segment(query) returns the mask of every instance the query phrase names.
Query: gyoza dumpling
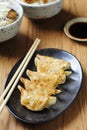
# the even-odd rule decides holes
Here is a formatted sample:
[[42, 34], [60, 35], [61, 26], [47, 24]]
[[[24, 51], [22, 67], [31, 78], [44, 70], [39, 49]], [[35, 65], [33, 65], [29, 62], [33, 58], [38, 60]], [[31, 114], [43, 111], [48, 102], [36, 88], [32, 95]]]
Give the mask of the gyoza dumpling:
[[20, 89], [21, 97], [20, 95], [21, 104], [30, 110], [35, 111], [40, 111], [44, 109], [44, 108], [48, 108], [50, 106], [55, 104], [56, 102], [56, 97], [52, 96], [48, 96], [48, 94], [46, 88], [44, 87], [37, 88], [32, 91], [33, 90], [28, 91], [20, 86], [18, 86], [19, 91]]
[[35, 80], [31, 81], [25, 78], [22, 78], [20, 79], [23, 84], [24, 84], [24, 88], [28, 91], [33, 91], [33, 90], [38, 88], [38, 89], [42, 87], [42, 88], [46, 88], [48, 95], [52, 95], [57, 94], [61, 92], [61, 90], [57, 89], [54, 87], [50, 85], [48, 86], [49, 85], [43, 82], [39, 82], [39, 80]]
[[40, 72], [45, 73], [49, 73], [47, 74], [59, 71], [59, 69], [61, 69], [65, 70], [69, 69], [71, 65], [70, 66], [70, 62], [65, 61], [65, 60], [53, 58], [48, 56], [43, 56], [39, 54], [37, 54], [35, 58], [35, 64], [37, 68], [37, 71]]
[[30, 110], [35, 111], [39, 111], [43, 110], [43, 109], [55, 104], [57, 99], [56, 100], [56, 96], [52, 96], [61, 92], [61, 90], [57, 89], [58, 85], [61, 84], [65, 83], [67, 75], [71, 74], [71, 72], [69, 71], [64, 71], [67, 70], [69, 67], [70, 69], [70, 63], [66, 61], [60, 59], [56, 59], [51, 57], [46, 56], [42, 56], [38, 54], [35, 59], [35, 63], [37, 68], [37, 71], [35, 71], [27, 70], [26, 73], [29, 78], [30, 79], [22, 78], [20, 79], [23, 84], [24, 84], [24, 88], [22, 88], [19, 84], [18, 89], [20, 90], [21, 94], [20, 99], [21, 97], [21, 104]]
[[50, 86], [54, 86], [52, 87], [55, 88], [60, 84], [63, 84], [66, 80], [66, 75], [67, 75], [65, 71], [61, 69], [59, 70], [58, 71], [58, 72], [53, 73], [49, 74], [38, 72], [33, 71], [29, 70], [26, 71], [27, 74], [31, 81], [32, 80], [38, 80], [39, 83], [46, 84], [50, 87]]

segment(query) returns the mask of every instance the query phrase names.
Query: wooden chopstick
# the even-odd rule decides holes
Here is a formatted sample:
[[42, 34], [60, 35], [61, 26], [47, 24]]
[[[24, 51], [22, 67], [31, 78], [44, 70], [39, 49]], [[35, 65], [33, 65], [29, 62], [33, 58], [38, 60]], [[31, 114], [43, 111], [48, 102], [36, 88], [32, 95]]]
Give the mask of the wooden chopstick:
[[[40, 39], [36, 38], [36, 39], [32, 46], [26, 55], [24, 59], [19, 67], [11, 80], [7, 86], [5, 90], [0, 98], [0, 102], [6, 94], [7, 94], [7, 95], [4, 100], [0, 107], [0, 112], [1, 112], [8, 101], [10, 97], [18, 82], [24, 71], [30, 60], [36, 49], [40, 42]], [[9, 90], [9, 92], [7, 91]], [[8, 95], [7, 93], [8, 92]]]
[[25, 57], [20, 65], [12, 78], [4, 91], [0, 98], [0, 103], [2, 100], [5, 96], [13, 83], [20, 71], [25, 63], [25, 62], [32, 51], [34, 47], [38, 41], [40, 39], [36, 38], [35, 42], [33, 44], [30, 49], [27, 53]]

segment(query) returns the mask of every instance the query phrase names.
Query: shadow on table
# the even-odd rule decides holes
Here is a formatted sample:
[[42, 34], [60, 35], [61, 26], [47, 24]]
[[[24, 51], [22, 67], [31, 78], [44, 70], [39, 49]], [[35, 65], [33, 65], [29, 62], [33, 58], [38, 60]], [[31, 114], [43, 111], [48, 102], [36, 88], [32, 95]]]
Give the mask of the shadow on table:
[[73, 18], [78, 17], [73, 14], [71, 14], [71, 13], [64, 10], [63, 9], [60, 13], [53, 17], [48, 19], [36, 20], [32, 20], [33, 24], [34, 24], [38, 25], [36, 26], [40, 28], [39, 29], [45, 30], [49, 30], [52, 31], [50, 30], [54, 31], [52, 30], [62, 31], [64, 26], [67, 21]]
[[0, 43], [0, 54], [1, 56], [5, 56], [9, 58], [9, 57], [12, 58], [18, 58], [24, 56], [32, 44], [33, 43], [33, 39], [30, 38], [24, 35], [19, 32], [16, 36], [11, 39], [4, 42]]
[[[32, 37], [27, 36], [19, 32], [15, 37], [5, 42], [1, 43], [0, 44], [0, 55], [10, 57], [17, 58], [23, 56], [23, 54], [27, 54], [26, 53], [34, 41], [34, 37], [37, 37], [35, 33], [34, 35], [33, 33]], [[39, 33], [39, 30], [43, 30], [44, 32], [43, 31], [44, 35], [46, 31], [53, 32], [55, 29], [58, 32], [62, 32], [63, 30], [63, 28], [66, 22], [71, 19], [75, 17], [79, 17], [75, 15], [70, 13], [70, 12], [65, 11], [67, 10], [62, 10], [60, 13], [53, 17], [48, 19], [42, 20], [32, 20], [28, 19], [29, 21], [32, 25], [33, 26], [34, 24], [36, 31], [37, 29]], [[39, 34], [37, 34], [39, 38], [40, 37], [41, 39], [41, 35]], [[28, 33], [27, 35], [29, 35]]]

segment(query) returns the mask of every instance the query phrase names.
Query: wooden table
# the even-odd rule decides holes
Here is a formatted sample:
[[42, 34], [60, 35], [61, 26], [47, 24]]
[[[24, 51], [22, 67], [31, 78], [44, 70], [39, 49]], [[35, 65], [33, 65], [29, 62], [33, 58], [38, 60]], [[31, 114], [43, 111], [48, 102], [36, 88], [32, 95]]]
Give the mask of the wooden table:
[[70, 39], [64, 34], [63, 29], [65, 23], [72, 18], [79, 17], [87, 17], [87, 0], [71, 0], [73, 1], [68, 0], [64, 0], [64, 5], [62, 11], [56, 16], [50, 19], [42, 21], [33, 21], [24, 17], [21, 26], [20, 30], [16, 37], [8, 41], [4, 42], [0, 44], [0, 93], [2, 92], [5, 82], [10, 71], [16, 62], [23, 56], [24, 56], [32, 44], [36, 37], [38, 37], [41, 39], [41, 43], [38, 48], [38, 49], [47, 48], [57, 48], [65, 50], [75, 55], [79, 60], [80, 61], [83, 68], [84, 77], [83, 79], [83, 83], [82, 87], [78, 96], [69, 109], [66, 111], [56, 119], [52, 121], [38, 125], [26, 125], [20, 122], [13, 117], [9, 112], [6, 107], [5, 107], [3, 111], [0, 115], [0, 130], [87, 130], [87, 82], [86, 78], [87, 74], [87, 43], [82, 43], [74, 41]]

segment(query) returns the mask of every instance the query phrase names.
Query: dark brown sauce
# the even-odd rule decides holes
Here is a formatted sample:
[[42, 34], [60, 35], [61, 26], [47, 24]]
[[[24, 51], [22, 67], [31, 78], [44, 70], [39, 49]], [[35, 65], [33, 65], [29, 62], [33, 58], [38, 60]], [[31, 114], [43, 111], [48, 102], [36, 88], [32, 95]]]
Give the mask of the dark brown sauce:
[[69, 33], [73, 36], [81, 39], [82, 37], [82, 39], [87, 38], [87, 23], [85, 22], [78, 22], [73, 24], [72, 24], [69, 29]]

